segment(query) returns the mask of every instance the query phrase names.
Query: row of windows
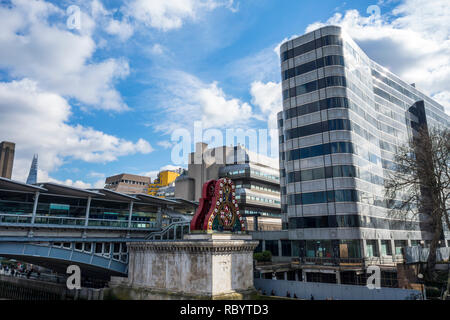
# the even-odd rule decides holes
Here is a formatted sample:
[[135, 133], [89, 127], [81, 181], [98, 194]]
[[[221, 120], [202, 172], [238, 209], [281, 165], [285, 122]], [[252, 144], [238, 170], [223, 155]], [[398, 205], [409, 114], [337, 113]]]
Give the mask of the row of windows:
[[[371, 121], [371, 123], [376, 123], [378, 129], [396, 136], [397, 134], [397, 130], [390, 126], [381, 123], [371, 116], [366, 114], [363, 110], [356, 106], [353, 102], [349, 102], [347, 98], [339, 98], [331, 98], [325, 99], [293, 108], [289, 109], [285, 111], [285, 118], [287, 119], [331, 108], [350, 108], [355, 110], [355, 112], [360, 113], [366, 121]], [[396, 152], [396, 146], [384, 141], [379, 140], [372, 134], [355, 123], [353, 123], [354, 132], [367, 140], [377, 145], [382, 149], [392, 152]], [[285, 141], [283, 134], [280, 138], [280, 144]], [[286, 135], [286, 139], [289, 139], [289, 132], [296, 129], [291, 129]], [[303, 136], [307, 136], [308, 134], [296, 136], [298, 137]], [[334, 129], [337, 130], [343, 130], [341, 129]], [[349, 129], [342, 129], [345, 130], [351, 130]], [[316, 131], [317, 133], [322, 131]]]
[[333, 55], [329, 55], [331, 56], [326, 56], [292, 68], [285, 70], [283, 74], [283, 81], [293, 77], [298, 76], [317, 69], [322, 67], [335, 65], [344, 66], [344, 60], [343, 56]]
[[256, 215], [267, 216], [279, 217], [280, 215], [280, 213], [274, 212], [270, 212], [258, 210], [245, 209], [240, 211], [247, 216], [252, 216]]
[[410, 91], [395, 82], [390, 79], [386, 77], [385, 77], [378, 72], [376, 70], [372, 69], [372, 76], [373, 76], [380, 80], [387, 85], [392, 88], [406, 96], [415, 101], [419, 100], [423, 100], [422, 99]]
[[323, 144], [297, 149], [291, 150], [287, 152], [287, 161], [302, 159], [319, 156], [330, 154], [341, 153], [354, 153], [353, 143], [349, 142], [333, 142], [331, 143]]
[[282, 55], [282, 61], [286, 61], [288, 59], [295, 57], [324, 46], [333, 45], [342, 45], [342, 40], [340, 36], [332, 35], [327, 35], [315, 40], [309, 42], [286, 51]]
[[347, 98], [341, 97], [332, 97], [334, 98], [329, 98], [306, 104], [289, 109], [285, 111], [284, 115], [285, 119], [290, 119], [298, 116], [302, 116], [308, 114], [324, 110], [335, 108], [349, 108], [349, 102]]
[[289, 205], [304, 205], [324, 203], [331, 202], [357, 202], [359, 199], [357, 190], [347, 189], [345, 190], [336, 190], [313, 192], [309, 193], [293, 194], [288, 195], [288, 201]]
[[110, 183], [107, 184], [110, 185], [118, 185], [120, 183], [132, 184], [141, 185], [147, 185], [147, 183], [143, 182], [136, 181], [130, 180], [119, 180], [121, 181], [117, 180], [119, 181], [114, 181]]
[[286, 133], [286, 140], [312, 135], [328, 131], [345, 130], [351, 130], [350, 120], [346, 119], [332, 119], [334, 120], [329, 120], [295, 128], [287, 130]]
[[374, 93], [379, 96], [385, 99], [386, 100], [391, 102], [403, 108], [404, 108], [407, 106], [404, 102], [383, 90], [379, 88], [375, 87], [374, 88]]
[[257, 170], [251, 169], [252, 170], [245, 169], [241, 169], [243, 170], [239, 170], [231, 171], [224, 174], [227, 176], [231, 176], [247, 174], [250, 172], [251, 175], [254, 175], [263, 177], [274, 180], [279, 180], [279, 176], [277, 176], [263, 172]]
[[264, 186], [252, 184], [248, 183], [249, 184], [236, 184], [236, 189], [240, 189], [242, 188], [256, 190], [270, 192], [277, 193], [281, 192], [277, 189], [269, 186]]
[[292, 183], [296, 182], [316, 180], [337, 177], [352, 177], [359, 178], [377, 185], [384, 185], [384, 180], [383, 178], [369, 172], [350, 165], [340, 165], [338, 166], [331, 166], [318, 168], [299, 171], [289, 172], [287, 176], [287, 183]]
[[316, 80], [291, 88], [287, 89], [283, 91], [283, 99], [285, 100], [293, 97], [311, 92], [328, 87], [335, 86], [339, 86], [346, 87], [346, 80], [344, 76], [330, 76]]
[[[258, 197], [249, 195], [245, 195], [245, 197], [242, 197], [243, 198], [246, 200], [258, 201], [259, 202], [269, 203], [280, 204], [280, 201], [278, 200], [270, 199], [262, 197]], [[241, 199], [241, 195], [236, 195], [236, 199], [239, 200]]]
[[301, 217], [289, 218], [289, 229], [316, 228], [343, 228], [347, 227], [364, 228], [370, 228], [392, 230], [420, 230], [420, 226], [418, 222], [413, 221], [395, 220], [391, 220], [382, 218], [354, 215], [333, 215], [329, 216]]
[[[381, 163], [382, 167], [390, 170], [395, 171], [396, 167], [395, 163], [389, 160], [383, 159], [364, 148], [360, 148], [358, 153], [355, 148], [351, 142], [333, 142], [331, 143], [323, 144], [297, 149], [292, 150], [285, 152], [281, 152], [280, 155], [282, 160], [290, 161], [331, 154], [342, 153], [346, 153], [357, 154], [363, 158], [377, 165]], [[381, 184], [381, 179], [378, 183], [376, 184]]]

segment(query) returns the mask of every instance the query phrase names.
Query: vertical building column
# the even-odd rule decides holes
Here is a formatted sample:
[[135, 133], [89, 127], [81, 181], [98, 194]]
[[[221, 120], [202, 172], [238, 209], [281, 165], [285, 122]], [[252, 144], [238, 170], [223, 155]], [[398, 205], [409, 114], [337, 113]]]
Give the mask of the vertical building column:
[[301, 273], [301, 270], [295, 270], [294, 274], [295, 272], [295, 281], [299, 281], [299, 275], [298, 275], [300, 271]]
[[132, 228], [131, 227], [132, 217], [133, 209], [134, 201], [131, 201], [129, 207], [128, 225], [128, 229]]
[[281, 240], [278, 240], [278, 256], [281, 257], [282, 257], [282, 244]]
[[85, 225], [86, 226], [88, 226], [90, 210], [91, 198], [91, 196], [88, 196], [86, 208]]
[[162, 228], [162, 209], [163, 208], [159, 207], [157, 209], [157, 218], [156, 216], [157, 222], [157, 226], [158, 228]]
[[378, 253], [378, 254], [380, 258], [380, 263], [383, 263], [382, 254], [381, 239], [379, 239], [381, 238], [377, 239]]
[[366, 241], [365, 239], [361, 239], [362, 249], [362, 257], [363, 259], [367, 257], [367, 248]]
[[390, 244], [391, 242], [391, 246], [392, 258], [393, 262], [396, 262], [396, 257], [395, 244], [395, 240], [393, 239], [391, 239]]
[[341, 275], [339, 270], [337, 270], [336, 273], [336, 282], [337, 284], [341, 284]]
[[261, 240], [262, 242], [262, 251], [265, 251], [266, 249], [265, 244], [265, 240]]
[[31, 223], [32, 224], [36, 223], [35, 222], [36, 213], [37, 209], [38, 201], [40, 193], [39, 191], [36, 191], [35, 194], [33, 207]]

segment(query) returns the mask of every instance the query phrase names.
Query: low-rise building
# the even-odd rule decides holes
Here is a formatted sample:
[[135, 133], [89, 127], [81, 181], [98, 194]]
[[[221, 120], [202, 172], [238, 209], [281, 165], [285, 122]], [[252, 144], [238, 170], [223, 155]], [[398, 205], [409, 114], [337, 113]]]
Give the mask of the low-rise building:
[[110, 190], [122, 193], [131, 194], [138, 194], [142, 193], [145, 194], [151, 181], [150, 177], [122, 173], [118, 175], [107, 177], [105, 183], [105, 188]]

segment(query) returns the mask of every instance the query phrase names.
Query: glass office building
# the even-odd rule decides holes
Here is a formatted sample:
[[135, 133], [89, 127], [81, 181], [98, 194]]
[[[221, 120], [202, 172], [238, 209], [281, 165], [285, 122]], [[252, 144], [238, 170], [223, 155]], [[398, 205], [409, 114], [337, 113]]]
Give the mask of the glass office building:
[[[283, 227], [288, 230], [293, 256], [314, 263], [323, 263], [327, 261], [339, 261], [349, 264], [361, 261], [365, 264], [394, 264], [399, 261], [402, 247], [428, 241], [432, 235], [423, 230], [419, 216], [404, 220], [394, 219], [388, 209], [402, 199], [387, 200], [384, 196], [384, 180], [394, 168], [394, 151], [410, 138], [415, 124], [425, 122], [428, 126], [449, 127], [450, 120], [441, 105], [369, 58], [341, 28], [336, 26], [327, 26], [281, 44], [280, 52], [283, 102], [283, 111], [278, 114], [278, 121], [280, 145], [280, 175]], [[447, 229], [441, 245], [448, 246], [450, 235]]]

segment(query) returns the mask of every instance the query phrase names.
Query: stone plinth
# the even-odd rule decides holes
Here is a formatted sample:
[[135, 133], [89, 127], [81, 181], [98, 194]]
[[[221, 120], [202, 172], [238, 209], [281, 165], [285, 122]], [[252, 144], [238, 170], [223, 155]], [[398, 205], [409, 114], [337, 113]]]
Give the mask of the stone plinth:
[[117, 294], [121, 290], [122, 298], [133, 299], [198, 299], [245, 298], [254, 291], [253, 282], [253, 251], [258, 244], [257, 240], [252, 242], [250, 235], [216, 233], [208, 234], [187, 234], [182, 241], [133, 242], [127, 244], [129, 251], [129, 265], [128, 278], [120, 282], [115, 281], [114, 290]]

